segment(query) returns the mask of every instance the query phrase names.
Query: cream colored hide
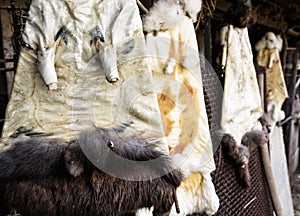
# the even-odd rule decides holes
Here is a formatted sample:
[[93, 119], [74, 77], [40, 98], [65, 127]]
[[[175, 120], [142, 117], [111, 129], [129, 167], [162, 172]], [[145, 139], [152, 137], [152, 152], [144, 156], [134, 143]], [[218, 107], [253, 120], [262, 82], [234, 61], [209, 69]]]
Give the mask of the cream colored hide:
[[257, 64], [266, 68], [266, 91], [268, 122], [270, 126], [270, 136], [269, 140], [270, 144], [270, 156], [271, 166], [273, 170], [273, 174], [276, 187], [277, 188], [279, 201], [284, 215], [293, 215], [293, 205], [290, 186], [285, 148], [283, 136], [283, 128], [276, 125], [277, 122], [282, 120], [285, 118], [285, 114], [283, 110], [281, 110], [283, 103], [288, 96], [288, 94], [285, 82], [279, 54], [282, 48], [282, 40], [280, 35], [275, 36], [274, 32], [267, 32], [262, 39], [255, 44], [255, 48], [258, 52], [257, 57]]
[[226, 133], [232, 134], [238, 144], [240, 143], [242, 137], [245, 133], [254, 129], [261, 129], [260, 123], [257, 121], [262, 114], [261, 101], [257, 79], [253, 61], [253, 56], [247, 28], [238, 28], [230, 25], [222, 28], [221, 31], [221, 43], [227, 51], [228, 55], [227, 56], [225, 74], [225, 80], [223, 97], [222, 114], [221, 125]]
[[[60, 138], [67, 141], [74, 138], [83, 130], [90, 129], [96, 126], [104, 127], [114, 126], [129, 121], [133, 121], [132, 127], [134, 131], [144, 132], [156, 139], [164, 138], [163, 128], [156, 96], [154, 90], [152, 75], [145, 58], [146, 49], [141, 20], [135, 0], [118, 0], [113, 1], [99, 0], [80, 0], [76, 1], [62, 0], [33, 0], [30, 9], [23, 37], [28, 49], [22, 49], [16, 75], [12, 96], [7, 108], [5, 124], [2, 138], [2, 142], [14, 141], [22, 137], [13, 138], [9, 137], [22, 127], [37, 132], [44, 133], [52, 138]], [[56, 83], [58, 89], [49, 91], [47, 84]], [[120, 80], [112, 84], [108, 82], [111, 77], [116, 77]], [[160, 147], [163, 151], [168, 152], [166, 141]], [[67, 29], [64, 34], [57, 34], [63, 26]]]
[[255, 47], [258, 52], [257, 59], [257, 63], [261, 66], [266, 68], [266, 92], [268, 112], [268, 119], [270, 124], [274, 127], [276, 122], [284, 119], [285, 115], [281, 108], [283, 103], [288, 96], [288, 94], [284, 78], [282, 67], [281, 65], [279, 52], [282, 47], [282, 40], [280, 36], [275, 37], [275, 33], [269, 32], [259, 41], [258, 41]]
[[[206, 212], [209, 216], [217, 211], [219, 206], [219, 200], [217, 196], [211, 179], [210, 174], [215, 168], [213, 157], [213, 152], [204, 100], [203, 90], [197, 41], [192, 20], [185, 16], [184, 19], [175, 27], [169, 30], [158, 32], [156, 36], [151, 33], [147, 34], [146, 39], [152, 71], [157, 92], [157, 97], [165, 132], [168, 142], [170, 153], [175, 160], [175, 164], [181, 168], [185, 175], [183, 183], [177, 188], [177, 192], [180, 209], [180, 214], [177, 214], [174, 207], [172, 208], [171, 215], [185, 215], [197, 212]], [[143, 209], [138, 212], [137, 215], [152, 215], [150, 211]]]

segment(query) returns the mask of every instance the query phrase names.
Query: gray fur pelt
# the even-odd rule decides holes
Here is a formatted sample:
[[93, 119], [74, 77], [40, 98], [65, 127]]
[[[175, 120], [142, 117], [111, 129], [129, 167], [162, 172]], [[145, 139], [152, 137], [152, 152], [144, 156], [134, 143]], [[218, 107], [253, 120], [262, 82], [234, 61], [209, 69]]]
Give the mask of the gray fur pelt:
[[13, 144], [6, 150], [0, 153], [0, 178], [27, 178], [42, 177], [54, 174], [58, 174], [62, 169], [57, 170], [57, 167], [62, 167], [64, 162], [63, 157], [65, 146], [60, 141], [56, 140], [49, 141], [49, 140], [37, 138], [33, 138], [22, 141], [17, 142]]
[[[160, 177], [141, 181], [133, 181], [117, 178], [107, 174], [95, 167], [85, 156], [76, 140], [67, 145], [58, 141], [52, 141], [34, 138], [19, 142], [9, 149], [0, 154], [0, 203], [1, 215], [8, 215], [12, 209], [24, 216], [29, 215], [65, 215], [113, 215], [117, 216], [131, 214], [140, 208], [154, 206], [153, 215], [167, 215], [176, 199], [176, 189], [182, 181], [182, 173], [172, 167], [170, 158], [152, 147], [152, 143], [148, 143], [147, 138], [139, 137], [132, 135], [127, 136], [122, 129], [99, 129], [91, 132], [83, 133], [79, 142], [83, 141], [94, 146], [96, 142], [100, 147], [96, 150], [103, 149], [101, 161], [105, 164], [112, 163], [117, 166], [121, 164], [106, 157], [108, 150], [129, 160], [137, 161], [142, 160], [151, 160], [155, 158], [163, 158], [157, 167], [141, 165], [136, 174], [143, 177], [148, 176], [138, 172], [149, 173]], [[113, 147], [105, 141], [107, 137], [114, 142]], [[160, 176], [161, 172], [170, 169], [170, 173]], [[112, 132], [121, 132], [117, 137]], [[124, 132], [124, 139], [121, 137]]]

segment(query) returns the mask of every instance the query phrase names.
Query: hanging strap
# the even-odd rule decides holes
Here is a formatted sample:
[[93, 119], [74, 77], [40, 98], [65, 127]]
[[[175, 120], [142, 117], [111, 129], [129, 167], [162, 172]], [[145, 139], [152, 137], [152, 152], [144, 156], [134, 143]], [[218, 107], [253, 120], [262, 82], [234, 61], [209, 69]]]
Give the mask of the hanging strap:
[[149, 12], [147, 8], [139, 1], [141, 0], [136, 0], [137, 4], [141, 10], [147, 14]]
[[222, 54], [221, 68], [225, 73], [226, 65], [227, 67], [228, 55], [228, 49], [229, 39], [230, 25], [228, 25], [228, 30], [226, 34], [226, 43], [224, 44]]

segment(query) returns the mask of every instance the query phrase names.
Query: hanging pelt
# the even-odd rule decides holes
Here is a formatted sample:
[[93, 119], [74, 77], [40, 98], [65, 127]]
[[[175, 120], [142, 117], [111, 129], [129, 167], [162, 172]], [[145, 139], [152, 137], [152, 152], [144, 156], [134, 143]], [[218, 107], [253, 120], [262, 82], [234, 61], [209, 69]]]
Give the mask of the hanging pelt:
[[283, 41], [280, 35], [276, 35], [272, 32], [267, 32], [262, 39], [255, 44], [255, 48], [257, 52], [257, 65], [261, 67], [265, 68], [266, 84], [266, 105], [268, 113], [268, 119], [270, 127], [272, 133], [277, 121], [283, 120], [286, 114], [280, 109], [288, 96], [288, 93], [285, 81], [284, 74], [280, 59], [280, 52], [282, 48]]
[[262, 39], [258, 41], [255, 45], [255, 50], [258, 51], [262, 50], [263, 49], [278, 49], [279, 53], [282, 50], [283, 42], [281, 35], [276, 35], [272, 32], [267, 32]]
[[[150, 65], [157, 89], [157, 99], [166, 138], [171, 155], [184, 173], [184, 180], [177, 189], [177, 194], [180, 205], [180, 214], [177, 214], [173, 207], [170, 215], [175, 216], [179, 215], [182, 216], [196, 213], [204, 213], [208, 215], [212, 215], [217, 212], [219, 205], [219, 199], [216, 193], [210, 174], [215, 168], [215, 164], [213, 158], [213, 153], [204, 99], [198, 45], [192, 18], [192, 13], [188, 12], [188, 7], [195, 9], [195, 18], [197, 13], [196, 5], [201, 6], [201, 0], [197, 1], [174, 1], [160, 0], [150, 9], [148, 14], [144, 18], [144, 30], [148, 31], [146, 34], [146, 42], [148, 55], [151, 56]], [[161, 23], [165, 26], [173, 21], [170, 14], [181, 17], [180, 22], [175, 23], [175, 26], [167, 25], [167, 28], [159, 29]], [[178, 13], [169, 7], [158, 7], [159, 2], [161, 4], [175, 4], [183, 13]], [[140, 209], [138, 216], [151, 215], [146, 210]]]
[[198, 16], [201, 10], [202, 6], [202, 0], [183, 0], [184, 8], [185, 11], [187, 16], [188, 16], [193, 20], [191, 21], [196, 22], [198, 18]]
[[249, 166], [248, 166], [250, 158], [251, 152], [258, 146], [267, 143], [268, 139], [267, 135], [264, 131], [258, 130], [254, 130], [244, 134], [241, 141], [241, 143], [239, 146], [234, 139], [230, 134], [224, 134], [221, 141], [223, 152], [228, 158], [236, 168], [237, 173], [242, 185], [246, 187], [251, 187], [251, 179], [249, 171]]
[[187, 14], [195, 23], [202, 6], [202, 0], [160, 0], [155, 2], [143, 19], [143, 27], [145, 32], [155, 32], [162, 31], [174, 28], [176, 26], [181, 22]]
[[253, 22], [253, 18], [251, 12], [251, 1], [247, 0], [230, 0], [234, 4], [226, 12], [224, 15], [224, 20], [227, 25], [222, 28], [220, 37], [223, 48], [222, 60], [222, 64], [224, 68], [225, 78], [223, 96], [221, 125], [225, 132], [230, 134], [233, 136], [237, 143], [240, 143], [243, 135], [247, 132], [256, 129], [262, 129], [257, 119], [262, 115], [261, 103], [261, 99], [258, 86], [255, 68], [253, 62], [253, 56], [251, 44], [249, 39], [248, 28]]
[[251, 12], [251, 6], [252, 8], [251, 1], [249, 0], [235, 0], [234, 3], [234, 5], [229, 8], [224, 15], [224, 19], [225, 23], [230, 24], [236, 27], [240, 28], [244, 28], [249, 26], [254, 23], [254, 19]]
[[[122, 130], [109, 130], [99, 129], [85, 134], [81, 140], [90, 145], [98, 145], [100, 160], [103, 164], [122, 166], [110, 158], [105, 157], [106, 153], [110, 151], [126, 160], [136, 162], [140, 169], [120, 170], [137, 176], [143, 176], [150, 172], [155, 178], [138, 181], [132, 181], [111, 176], [95, 167], [84, 154], [77, 140], [71, 142], [67, 145], [57, 140], [31, 138], [17, 143], [6, 150], [0, 153], [0, 203], [1, 215], [8, 215], [12, 209], [23, 215], [47, 215], [51, 216], [66, 215], [125, 215], [134, 213], [139, 208], [154, 206], [153, 213], [157, 215], [167, 215], [176, 199], [176, 189], [181, 182], [182, 175], [179, 170], [173, 169], [170, 158], [154, 148], [157, 143], [148, 143], [148, 138], [144, 138], [139, 135], [125, 135]], [[162, 158], [156, 167], [142, 162]], [[160, 175], [162, 170], [170, 170], [164, 175]], [[117, 131], [121, 132], [117, 136], [113, 135]], [[106, 142], [107, 136], [111, 142]], [[149, 144], [143, 147], [139, 144]]]
[[234, 139], [230, 134], [224, 134], [221, 143], [223, 151], [223, 152], [228, 158], [236, 168], [237, 174], [242, 185], [246, 187], [250, 187], [251, 185], [251, 181], [248, 164], [249, 162], [250, 155], [249, 151], [247, 147], [243, 145], [238, 145]]

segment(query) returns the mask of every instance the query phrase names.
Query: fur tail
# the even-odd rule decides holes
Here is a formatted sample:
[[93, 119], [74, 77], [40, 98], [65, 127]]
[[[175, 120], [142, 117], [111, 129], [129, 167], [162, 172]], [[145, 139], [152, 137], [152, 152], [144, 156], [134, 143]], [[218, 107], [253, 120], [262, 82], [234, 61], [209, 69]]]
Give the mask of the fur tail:
[[223, 149], [224, 154], [226, 154], [233, 163], [235, 167], [242, 185], [246, 187], [250, 187], [251, 185], [251, 181], [248, 164], [249, 163], [250, 153], [247, 147], [243, 145], [238, 145], [234, 139], [230, 134], [224, 134], [224, 135], [221, 142]]
[[254, 148], [258, 145], [262, 145], [268, 142], [268, 136], [266, 132], [261, 130], [252, 130], [254, 131], [247, 132], [242, 138], [242, 139], [241, 143], [246, 146], [250, 149], [252, 149]]

